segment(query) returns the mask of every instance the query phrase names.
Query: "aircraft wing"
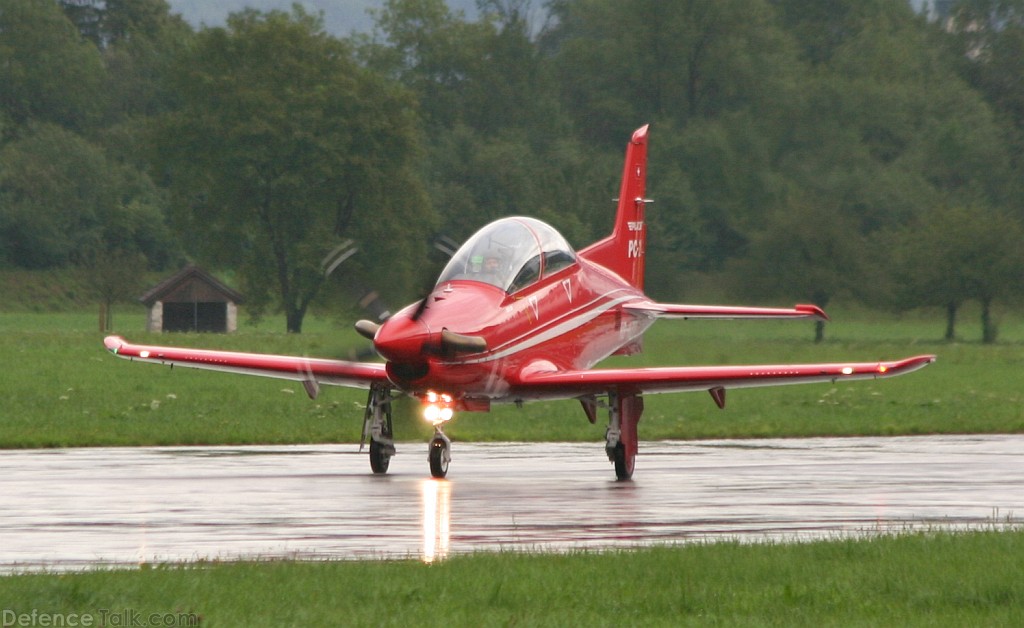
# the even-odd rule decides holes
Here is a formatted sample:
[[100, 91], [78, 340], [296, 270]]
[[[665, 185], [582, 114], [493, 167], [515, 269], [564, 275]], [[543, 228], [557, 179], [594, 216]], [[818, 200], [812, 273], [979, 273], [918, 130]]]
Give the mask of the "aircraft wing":
[[648, 314], [663, 318], [702, 319], [720, 319], [724, 320], [741, 319], [791, 319], [808, 318], [816, 320], [827, 321], [828, 317], [819, 306], [807, 304], [799, 304], [791, 308], [773, 308], [706, 305], [672, 304], [644, 301], [637, 303], [627, 304], [622, 307], [627, 311]]
[[263, 376], [302, 382], [310, 396], [315, 398], [320, 384], [367, 388], [376, 383], [388, 382], [384, 364], [277, 355], [132, 344], [118, 336], [109, 336], [104, 339], [105, 347], [116, 356], [130, 360], [244, 374]]
[[720, 406], [724, 406], [724, 391], [733, 388], [760, 387], [821, 382], [834, 382], [884, 378], [905, 374], [922, 368], [935, 360], [935, 355], [922, 355], [896, 361], [786, 365], [712, 366], [581, 370], [565, 371], [525, 369], [513, 388], [525, 398], [567, 398], [606, 394], [610, 389], [625, 394], [657, 393], [708, 390]]

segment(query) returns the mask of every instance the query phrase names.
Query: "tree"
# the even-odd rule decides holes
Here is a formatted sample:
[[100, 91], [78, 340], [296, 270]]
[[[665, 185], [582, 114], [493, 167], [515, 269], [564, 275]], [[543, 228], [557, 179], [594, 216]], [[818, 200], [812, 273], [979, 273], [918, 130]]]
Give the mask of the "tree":
[[30, 121], [50, 122], [80, 132], [94, 122], [100, 110], [103, 67], [98, 50], [89, 42], [81, 38], [75, 27], [64, 15], [56, 3], [36, 0], [5, 0], [0, 6], [0, 88], [0, 106], [17, 128], [25, 126]]
[[464, 90], [470, 76], [478, 74], [477, 68], [483, 61], [479, 44], [486, 26], [465, 21], [463, 13], [453, 13], [444, 0], [386, 0], [381, 9], [373, 10], [376, 31], [372, 40], [363, 40], [359, 52], [369, 67], [402, 83], [418, 97], [422, 117], [428, 128], [450, 129], [462, 120], [467, 111]]
[[985, 206], [951, 206], [936, 208], [900, 233], [894, 259], [899, 287], [899, 301], [904, 307], [937, 306], [945, 308], [947, 316], [945, 340], [954, 340], [957, 311], [963, 303], [975, 299], [981, 306], [982, 341], [986, 343], [996, 342], [998, 327], [992, 316], [992, 306], [996, 300], [1008, 300], [1024, 294], [1024, 253], [1020, 248], [1024, 233], [1020, 222], [1007, 213]]
[[770, 4], [761, 0], [685, 0], [678, 2], [647, 0], [626, 3], [613, 0], [556, 0], [550, 5], [557, 24], [540, 42], [552, 54], [566, 107], [582, 122], [579, 132], [588, 139], [617, 149], [623, 129], [632, 129], [644, 122], [670, 121], [681, 129], [696, 118], [719, 118], [733, 112], [751, 110], [773, 119], [792, 97], [793, 79], [801, 69], [793, 43], [779, 28]]
[[113, 305], [118, 302], [126, 301], [138, 296], [143, 289], [142, 282], [143, 275], [139, 274], [139, 268], [145, 267], [146, 258], [139, 253], [130, 253], [120, 249], [99, 252], [83, 267], [87, 270], [90, 285], [100, 300], [100, 319], [103, 332], [113, 330]]
[[130, 167], [110, 161], [101, 149], [76, 134], [54, 125], [36, 124], [26, 128], [23, 138], [9, 143], [0, 150], [0, 257], [3, 263], [23, 268], [45, 269], [89, 263], [98, 254], [115, 250], [144, 255], [152, 268], [162, 268], [176, 257], [176, 248], [163, 219], [164, 197], [149, 179]]
[[874, 30], [882, 24], [890, 25], [894, 22], [905, 22], [916, 18], [912, 15], [910, 3], [892, 2], [888, 0], [772, 0], [779, 18], [787, 30], [795, 35], [802, 49], [802, 56], [815, 65], [829, 62], [836, 50], [852, 38], [861, 34], [865, 29]]
[[175, 224], [193, 253], [214, 264], [238, 268], [250, 303], [269, 303], [273, 287], [285, 313], [288, 332], [300, 332], [305, 314], [325, 285], [323, 258], [345, 238], [355, 239], [374, 267], [386, 259], [391, 286], [406, 290], [417, 278], [416, 260], [424, 254], [423, 234], [432, 232], [432, 214], [413, 166], [418, 149], [414, 105], [406, 90], [358, 66], [348, 45], [325, 34], [320, 20], [296, 6], [292, 13], [245, 11], [230, 15], [226, 28], [211, 28], [198, 32], [194, 48], [181, 57], [172, 87], [181, 95], [181, 108], [163, 117], [157, 129], [158, 165], [175, 194]]
[[980, 196], [998, 200], [1007, 154], [988, 107], [953, 70], [955, 60], [934, 43], [931, 32], [903, 6], [885, 8], [869, 2], [860, 8], [846, 10], [841, 36], [806, 85], [808, 104], [805, 121], [796, 127], [783, 168], [800, 188], [813, 191], [817, 197], [841, 199], [843, 212], [855, 216], [864, 235], [880, 229], [899, 227], [946, 198]]
[[[856, 289], [854, 283], [861, 274], [862, 241], [852, 217], [838, 212], [826, 202], [815, 204], [796, 198], [787, 209], [773, 214], [766, 228], [755, 233], [751, 240], [749, 255], [735, 262], [731, 267], [734, 284], [747, 295], [779, 297], [786, 296], [798, 301], [811, 302], [823, 308], [838, 294], [849, 294]], [[815, 330], [815, 343], [824, 340], [824, 324], [818, 321]]]
[[593, 156], [572, 138], [567, 115], [559, 108], [557, 87], [548, 62], [531, 40], [528, 0], [490, 0], [479, 2], [480, 20], [468, 23], [460, 13], [452, 12], [443, 0], [388, 0], [377, 13], [375, 39], [363, 42], [360, 53], [371, 67], [395, 77], [418, 97], [428, 137], [424, 168], [434, 206], [439, 209], [442, 233], [453, 238], [465, 237], [488, 220], [512, 214], [530, 214], [549, 221], [576, 242], [587, 242], [594, 233], [583, 214], [592, 194], [603, 201], [614, 194], [612, 186], [597, 185], [592, 177]]
[[1018, 79], [1024, 74], [1024, 0], [964, 0], [957, 3], [949, 27], [962, 74], [981, 94], [1004, 123], [997, 131], [1008, 140], [1010, 155], [1006, 162], [1014, 172], [1002, 173], [1006, 180], [1015, 183], [1012, 193], [1016, 198], [1000, 204], [1021, 207], [1024, 194], [1022, 189], [1020, 171], [1024, 166], [1024, 83]]
[[135, 119], [158, 114], [168, 110], [175, 100], [175, 94], [169, 90], [166, 78], [173, 61], [191, 41], [194, 34], [191, 28], [180, 16], [170, 14], [166, 0], [105, 0], [102, 14], [103, 58], [107, 71], [105, 124], [109, 126]]

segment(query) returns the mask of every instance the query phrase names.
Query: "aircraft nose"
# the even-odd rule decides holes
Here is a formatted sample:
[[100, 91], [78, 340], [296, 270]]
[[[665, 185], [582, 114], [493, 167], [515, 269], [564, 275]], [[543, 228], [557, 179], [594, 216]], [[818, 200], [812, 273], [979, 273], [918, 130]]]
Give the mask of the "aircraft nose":
[[429, 329], [421, 321], [402, 316], [396, 316], [385, 322], [377, 332], [374, 339], [375, 350], [386, 360], [394, 362], [420, 362], [424, 360], [424, 350], [429, 337]]

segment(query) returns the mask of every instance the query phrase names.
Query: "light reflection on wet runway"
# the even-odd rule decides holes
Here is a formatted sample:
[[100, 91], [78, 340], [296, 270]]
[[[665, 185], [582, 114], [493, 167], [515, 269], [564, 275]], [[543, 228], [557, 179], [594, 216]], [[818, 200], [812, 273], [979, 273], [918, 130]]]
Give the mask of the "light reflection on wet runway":
[[9, 450], [0, 452], [0, 570], [71, 569], [110, 564], [264, 557], [441, 559], [451, 553], [500, 549], [556, 550], [619, 547], [719, 539], [801, 539], [930, 528], [997, 527], [1021, 524], [1024, 513], [1024, 435], [995, 435], [642, 443], [634, 482], [617, 483], [601, 444], [455, 443], [448, 481], [428, 478], [425, 443], [400, 444], [388, 476], [372, 477], [366, 457], [352, 445], [250, 447], [104, 448], [52, 450]]

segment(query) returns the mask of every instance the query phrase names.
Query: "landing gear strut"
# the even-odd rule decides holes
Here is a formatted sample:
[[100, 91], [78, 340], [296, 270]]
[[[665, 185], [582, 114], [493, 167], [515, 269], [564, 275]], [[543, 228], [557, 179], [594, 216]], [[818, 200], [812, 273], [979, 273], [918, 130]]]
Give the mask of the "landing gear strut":
[[621, 395], [616, 392], [609, 392], [608, 400], [609, 414], [609, 423], [606, 433], [606, 453], [609, 459], [614, 465], [617, 480], [623, 481], [631, 479], [635, 465], [635, 460], [638, 449], [637, 426], [643, 411], [643, 399], [638, 395]]
[[369, 458], [371, 468], [374, 474], [384, 474], [388, 470], [390, 459], [396, 452], [393, 440], [392, 413], [390, 391], [388, 387], [375, 385], [370, 388], [364, 416], [364, 422], [360, 450], [369, 435]]

